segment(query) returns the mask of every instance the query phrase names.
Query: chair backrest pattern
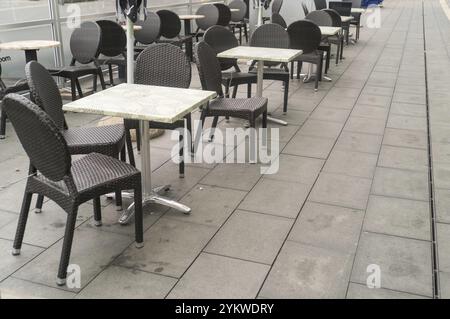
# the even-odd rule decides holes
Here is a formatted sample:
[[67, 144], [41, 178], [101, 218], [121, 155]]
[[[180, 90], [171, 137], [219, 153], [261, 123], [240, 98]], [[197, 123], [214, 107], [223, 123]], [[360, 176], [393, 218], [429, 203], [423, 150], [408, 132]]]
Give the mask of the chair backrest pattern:
[[157, 14], [160, 18], [161, 23], [160, 34], [163, 37], [168, 39], [172, 39], [179, 36], [179, 35], [181, 31], [181, 20], [180, 20], [178, 15], [172, 11], [168, 10], [160, 10], [156, 12], [158, 13]]
[[135, 23], [135, 24], [142, 27], [142, 29], [135, 31], [135, 39], [138, 43], [146, 45], [154, 43], [160, 36], [161, 28], [161, 20], [158, 14], [152, 12], [148, 12], [147, 17], [144, 21], [140, 20]]
[[219, 10], [215, 5], [211, 4], [207, 4], [202, 6], [197, 10], [196, 14], [198, 15], [202, 15], [205, 17], [204, 18], [196, 20], [196, 23], [200, 30], [206, 30], [210, 27], [214, 25], [218, 24], [219, 18]]
[[71, 163], [71, 157], [66, 142], [59, 129], [48, 115], [40, 108], [25, 97], [15, 94], [9, 94], [3, 100], [3, 106], [9, 119], [14, 127], [19, 139], [33, 166], [47, 178], [55, 182], [61, 181], [66, 177], [70, 175]]
[[[231, 31], [225, 27], [217, 25], [218, 26], [213, 26], [206, 31], [204, 35], [204, 40], [217, 54], [229, 49], [236, 47], [239, 45], [238, 41]], [[237, 65], [237, 59], [219, 59], [222, 71], [227, 70]]]
[[114, 57], [125, 53], [126, 47], [126, 34], [123, 28], [117, 23], [113, 21], [107, 20], [100, 20], [96, 22], [101, 27], [101, 41], [100, 48], [99, 52], [105, 56], [110, 57]]
[[165, 43], [159, 43], [148, 47], [142, 52], [141, 52], [136, 61], [135, 82], [137, 84], [183, 88], [187, 88], [190, 86], [191, 78], [191, 66], [187, 58], [182, 49], [174, 45]]
[[221, 85], [222, 77], [219, 60], [217, 59], [215, 51], [204, 41], [199, 42], [195, 49], [195, 59], [199, 74], [199, 75], [203, 90], [207, 90], [216, 92], [219, 97], [223, 97], [223, 90]]
[[94, 22], [89, 21], [87, 22], [83, 22], [80, 26], [74, 30], [71, 36], [70, 41], [70, 49], [74, 60], [82, 64], [87, 64], [93, 62], [99, 54], [100, 50], [101, 38], [101, 30], [99, 25]]
[[57, 85], [50, 73], [46, 68], [36, 61], [31, 61], [26, 65], [25, 70], [28, 84], [30, 88], [31, 99], [46, 112], [55, 123], [60, 130], [64, 130], [65, 120], [64, 113], [62, 108], [63, 104], [62, 98]]
[[292, 49], [303, 50], [304, 55], [305, 54], [313, 52], [317, 50], [320, 44], [322, 36], [320, 29], [314, 22], [307, 20], [301, 20], [294, 22], [289, 26], [287, 31], [289, 35], [290, 41], [290, 45]]
[[333, 24], [333, 20], [331, 16], [326, 12], [322, 10], [317, 10], [309, 13], [305, 18], [306, 19], [314, 22], [315, 23], [319, 26], [332, 26]]

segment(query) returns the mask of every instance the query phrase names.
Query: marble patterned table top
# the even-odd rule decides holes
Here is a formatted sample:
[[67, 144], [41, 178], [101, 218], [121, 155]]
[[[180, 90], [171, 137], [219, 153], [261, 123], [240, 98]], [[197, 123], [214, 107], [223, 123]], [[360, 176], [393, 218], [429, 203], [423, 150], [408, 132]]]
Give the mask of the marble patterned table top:
[[351, 11], [353, 13], [365, 13], [365, 9], [363, 8], [352, 8]]
[[342, 29], [338, 27], [334, 27], [320, 26], [320, 31], [321, 29], [322, 36], [332, 36], [337, 34]]
[[280, 62], [285, 63], [290, 62], [302, 54], [302, 50], [285, 49], [271, 48], [257, 47], [239, 46], [222, 52], [217, 55], [220, 58], [234, 58], [248, 60], [268, 61], [273, 62]]
[[3, 50], [37, 50], [45, 48], [50, 48], [55, 47], [60, 45], [60, 42], [56, 41], [42, 40], [26, 40], [22, 41], [16, 41], [10, 42], [0, 43], [0, 49]]
[[216, 96], [215, 92], [192, 89], [185, 89], [124, 83], [82, 98], [64, 105], [63, 109], [66, 111], [96, 114], [120, 117], [128, 119], [132, 119], [163, 122], [164, 123], [173, 123], [180, 119], [200, 106], [205, 104]]
[[203, 15], [179, 15], [180, 20], [191, 20], [202, 19], [206, 17]]
[[348, 22], [353, 20], [355, 18], [352, 16], [341, 16], [341, 21], [344, 22]]

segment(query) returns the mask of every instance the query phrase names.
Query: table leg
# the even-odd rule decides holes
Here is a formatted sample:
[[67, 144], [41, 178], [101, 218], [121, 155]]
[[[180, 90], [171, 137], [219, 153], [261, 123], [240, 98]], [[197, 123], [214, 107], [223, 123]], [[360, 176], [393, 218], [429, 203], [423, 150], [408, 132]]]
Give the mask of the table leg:
[[[264, 65], [264, 61], [258, 61], [257, 64], [257, 97], [262, 97], [263, 95], [263, 85]], [[280, 119], [274, 118], [268, 115], [267, 120], [278, 124], [286, 126], [288, 124], [287, 122]]]
[[191, 34], [191, 20], [187, 19], [185, 19], [184, 22], [184, 31], [186, 36], [192, 35]]
[[25, 50], [26, 63], [30, 62], [31, 61], [37, 61], [37, 50]]
[[[149, 126], [149, 121], [140, 121], [140, 129], [142, 142], [141, 149], [141, 172], [142, 178], [143, 200], [143, 205], [154, 204], [158, 204], [173, 208], [186, 214], [191, 212], [190, 208], [176, 201], [159, 195], [159, 192], [167, 190], [170, 186], [164, 186], [153, 189], [151, 181], [151, 162], [150, 149]], [[128, 224], [128, 223], [134, 215], [134, 202], [122, 215], [119, 220], [119, 224]]]

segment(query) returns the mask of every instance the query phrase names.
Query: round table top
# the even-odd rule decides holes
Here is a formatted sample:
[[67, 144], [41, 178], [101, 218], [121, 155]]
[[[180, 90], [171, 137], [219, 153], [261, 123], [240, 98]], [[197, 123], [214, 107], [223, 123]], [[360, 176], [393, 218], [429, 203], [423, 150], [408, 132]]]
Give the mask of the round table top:
[[179, 15], [180, 20], [189, 20], [202, 19], [206, 17], [203, 15]]
[[26, 40], [22, 41], [14, 41], [10, 42], [0, 43], [0, 49], [3, 50], [37, 50], [45, 48], [50, 48], [55, 47], [60, 45], [60, 42], [56, 41], [44, 40]]

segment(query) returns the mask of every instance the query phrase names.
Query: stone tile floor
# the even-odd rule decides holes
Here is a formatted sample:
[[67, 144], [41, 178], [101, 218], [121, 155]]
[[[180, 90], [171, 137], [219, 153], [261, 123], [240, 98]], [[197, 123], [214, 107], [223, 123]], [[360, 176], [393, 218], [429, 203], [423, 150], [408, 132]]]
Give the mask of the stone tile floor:
[[[319, 91], [315, 93], [312, 85], [291, 80], [288, 114], [281, 114], [282, 86], [275, 82], [265, 82], [265, 92], [274, 115], [285, 118], [290, 125], [280, 128], [280, 171], [273, 175], [261, 175], [258, 164], [188, 164], [185, 179], [179, 179], [176, 165], [171, 160], [171, 142], [169, 132], [152, 141], [153, 183], [173, 183], [169, 195], [194, 208], [190, 217], [158, 207], [147, 208], [145, 216], [145, 248], [138, 250], [133, 246], [133, 226], [118, 226], [114, 203], [103, 199], [104, 220], [101, 228], [94, 227], [91, 203], [81, 206], [71, 261], [81, 267], [81, 289], [57, 288], [55, 280], [65, 222], [64, 213], [51, 202], [45, 202], [43, 214], [30, 214], [22, 255], [14, 258], [10, 253], [26, 175], [27, 160], [10, 125], [7, 139], [0, 142], [0, 291], [3, 297], [78, 298], [405, 298], [450, 297], [450, 119], [448, 87], [450, 60], [450, 25], [439, 0], [386, 0], [381, 13], [381, 28], [363, 27], [359, 43], [345, 48], [345, 60], [336, 67], [333, 63], [329, 74], [334, 81], [321, 83]], [[100, 117], [80, 114], [66, 114], [70, 126], [96, 125]], [[381, 289], [369, 289], [366, 284], [372, 264], [381, 270]], [[220, 128], [243, 126], [243, 121], [233, 120], [219, 123]], [[194, 69], [193, 87], [199, 87], [199, 79]]]

